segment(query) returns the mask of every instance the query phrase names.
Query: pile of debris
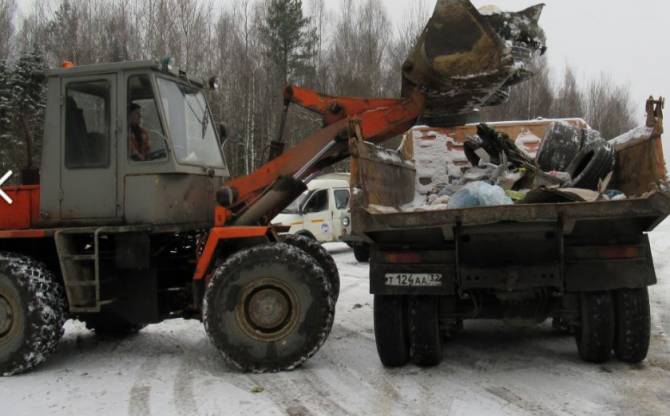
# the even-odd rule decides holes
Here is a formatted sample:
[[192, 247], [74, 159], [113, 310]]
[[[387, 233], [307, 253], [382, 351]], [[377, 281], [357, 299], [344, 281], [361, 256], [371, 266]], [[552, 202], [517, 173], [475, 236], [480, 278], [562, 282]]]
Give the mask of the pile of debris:
[[[480, 206], [508, 205], [515, 203], [549, 203], [573, 201], [590, 201], [627, 198], [623, 193], [609, 187], [615, 169], [616, 155], [611, 143], [601, 137], [599, 132], [588, 127], [562, 121], [554, 121], [546, 128], [544, 136], [535, 155], [530, 154], [524, 146], [528, 143], [536, 143], [534, 135], [526, 132], [513, 140], [506, 134], [484, 123], [478, 125], [476, 133], [466, 138], [460, 149], [456, 149], [457, 141], [449, 136], [435, 135], [429, 140], [414, 139], [414, 164], [416, 171], [416, 196], [413, 202], [403, 207], [403, 211], [469, 208]], [[619, 142], [619, 137], [611, 142]]]

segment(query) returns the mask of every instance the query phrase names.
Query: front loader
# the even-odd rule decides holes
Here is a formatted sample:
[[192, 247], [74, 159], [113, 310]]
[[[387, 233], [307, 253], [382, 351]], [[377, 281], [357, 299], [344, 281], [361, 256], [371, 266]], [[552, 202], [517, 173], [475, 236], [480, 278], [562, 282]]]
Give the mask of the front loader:
[[[403, 68], [403, 99], [335, 98], [297, 87], [288, 87], [284, 94], [286, 106], [293, 103], [323, 115], [324, 128], [284, 152], [281, 135], [273, 142], [270, 160], [251, 174], [231, 179], [221, 152], [222, 134], [216, 129], [200, 83], [163, 62], [133, 62], [64, 67], [47, 73], [48, 90], [40, 184], [3, 187], [12, 204], [0, 200], [0, 375], [21, 373], [45, 361], [62, 335], [65, 319], [77, 318], [99, 334], [123, 335], [139, 331], [144, 325], [172, 318], [201, 319], [211, 340], [229, 363], [240, 370], [260, 372], [293, 369], [315, 354], [331, 332], [340, 280], [333, 260], [319, 244], [301, 237], [280, 238], [269, 221], [304, 191], [309, 179], [325, 168], [349, 156], [349, 139], [355, 137], [378, 143], [407, 131], [428, 107], [434, 113], [442, 108], [449, 112], [448, 122], [461, 122], [477, 108], [500, 99], [506, 88], [527, 76], [524, 67], [531, 54], [520, 56], [517, 41], [503, 42], [504, 36], [466, 0], [441, 0], [418, 45]], [[445, 66], [453, 56], [465, 57], [467, 65]], [[486, 57], [487, 71], [481, 72], [479, 57]], [[527, 51], [539, 51], [542, 45], [527, 44]], [[456, 97], [456, 102], [445, 107], [446, 96]]]

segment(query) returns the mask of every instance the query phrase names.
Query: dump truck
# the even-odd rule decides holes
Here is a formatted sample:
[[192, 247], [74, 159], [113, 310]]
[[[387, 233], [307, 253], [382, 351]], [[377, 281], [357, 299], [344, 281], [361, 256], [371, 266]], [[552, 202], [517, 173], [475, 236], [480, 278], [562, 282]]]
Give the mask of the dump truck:
[[[442, 358], [444, 338], [462, 329], [464, 319], [497, 319], [542, 322], [552, 317], [557, 328], [574, 333], [580, 357], [585, 361], [599, 363], [607, 360], [613, 351], [618, 359], [631, 363], [641, 362], [646, 356], [650, 340], [650, 313], [648, 287], [657, 282], [647, 234], [670, 214], [670, 202], [661, 142], [663, 101], [649, 99], [646, 125], [612, 142], [616, 155], [616, 164], [609, 188], [620, 190], [627, 197], [608, 200], [556, 199], [548, 194], [546, 199], [501, 206], [482, 206], [450, 210], [448, 206], [407, 207], [415, 198], [415, 188], [421, 186], [415, 166], [412, 133], [426, 140], [435, 140], [436, 130], [450, 139], [442, 151], [461, 152], [464, 138], [478, 133], [475, 124], [447, 128], [415, 127], [398, 151], [387, 150], [355, 137], [351, 140], [352, 168], [352, 234], [370, 249], [370, 290], [374, 297], [374, 325], [376, 344], [381, 362], [387, 366], [402, 366], [411, 361], [420, 366], [437, 365]], [[516, 137], [519, 131], [533, 132], [542, 138], [551, 120], [506, 123], [491, 123], [492, 127]], [[572, 125], [581, 126], [583, 121], [571, 120]], [[587, 169], [588, 161], [579, 169]]]

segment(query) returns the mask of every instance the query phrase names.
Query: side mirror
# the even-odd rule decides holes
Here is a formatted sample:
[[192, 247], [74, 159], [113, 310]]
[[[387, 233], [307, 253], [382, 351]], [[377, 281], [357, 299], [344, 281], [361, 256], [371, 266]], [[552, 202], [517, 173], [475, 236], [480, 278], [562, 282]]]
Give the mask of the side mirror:
[[221, 143], [220, 143], [222, 147], [224, 145], [228, 138], [227, 128], [226, 127], [224, 123], [219, 123], [219, 136]]
[[208, 82], [210, 90], [214, 90], [214, 91], [218, 90], [220, 86], [220, 82], [218, 77], [214, 76], [212, 76], [209, 80]]

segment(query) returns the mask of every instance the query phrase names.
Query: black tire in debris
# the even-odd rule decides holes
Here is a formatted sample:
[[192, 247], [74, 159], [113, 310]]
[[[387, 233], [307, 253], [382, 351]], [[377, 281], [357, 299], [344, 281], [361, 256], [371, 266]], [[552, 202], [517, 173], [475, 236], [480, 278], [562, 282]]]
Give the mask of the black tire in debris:
[[0, 252], [0, 375], [7, 376], [25, 372], [44, 362], [55, 349], [64, 332], [63, 327], [66, 315], [66, 304], [64, 290], [50, 271], [41, 263], [27, 256]]
[[439, 299], [434, 296], [410, 296], [408, 304], [408, 322], [410, 346], [410, 353], [413, 363], [419, 366], [426, 367], [438, 365], [441, 361], [443, 356], [442, 345], [442, 336], [439, 325]]
[[646, 358], [650, 342], [650, 307], [647, 287], [635, 289], [623, 289], [615, 291], [614, 296], [614, 307], [616, 315], [616, 335], [614, 347], [614, 351], [617, 358], [622, 361], [629, 363], [638, 363], [642, 361]]
[[207, 287], [203, 307], [203, 321], [209, 337], [227, 362], [242, 371], [260, 372], [274, 372], [294, 369], [314, 355], [324, 343], [332, 328], [335, 310], [335, 297], [326, 273], [315, 259], [297, 247], [284, 243], [272, 243], [243, 250], [233, 255], [217, 268]]
[[597, 190], [598, 184], [600, 180], [605, 178], [609, 173], [613, 171], [615, 164], [615, 154], [613, 149], [610, 144], [604, 141], [595, 141], [584, 147], [575, 157], [566, 170], [572, 178], [570, 184], [571, 187]]
[[340, 286], [340, 278], [336, 263], [326, 249], [317, 241], [308, 237], [301, 235], [290, 235], [290, 234], [283, 237], [283, 242], [298, 247], [316, 259], [316, 260], [325, 271], [330, 283], [336, 302], [339, 296]]
[[84, 321], [88, 329], [93, 331], [97, 335], [105, 337], [121, 337], [136, 334], [147, 325], [143, 324], [138, 324], [129, 322], [122, 317], [111, 313], [102, 312], [102, 313], [85, 317]]
[[374, 295], [374, 324], [375, 338], [378, 354], [383, 365], [387, 367], [399, 367], [403, 366], [409, 362], [410, 358], [406, 297], [402, 296], [394, 296]]
[[564, 122], [553, 122], [546, 131], [540, 147], [536, 156], [536, 161], [539, 167], [544, 171], [565, 171], [569, 164], [580, 151], [582, 140], [580, 129], [574, 126]]
[[615, 328], [615, 318], [614, 307], [612, 297], [609, 292], [589, 292], [580, 294], [580, 315], [581, 313], [580, 327], [576, 329], [575, 336], [580, 357], [585, 361], [595, 363], [601, 363], [606, 361], [610, 358], [612, 349], [614, 344]]
[[368, 262], [370, 258], [370, 247], [368, 244], [362, 243], [358, 243], [353, 246], [354, 256], [358, 262], [365, 263], [363, 262]]

